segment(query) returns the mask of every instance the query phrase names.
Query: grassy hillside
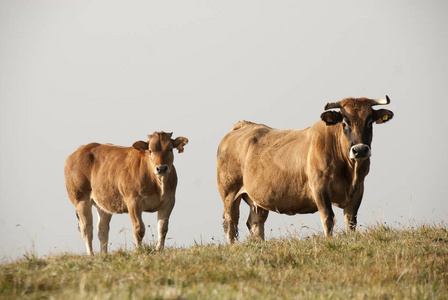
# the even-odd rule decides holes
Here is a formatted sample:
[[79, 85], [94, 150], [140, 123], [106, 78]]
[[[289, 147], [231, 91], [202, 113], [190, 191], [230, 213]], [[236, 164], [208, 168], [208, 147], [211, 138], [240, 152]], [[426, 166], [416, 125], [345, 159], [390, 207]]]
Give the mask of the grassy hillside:
[[0, 266], [0, 299], [25, 298], [82, 299], [269, 299], [318, 299], [322, 298], [391, 299], [448, 299], [448, 229], [443, 225], [396, 230], [382, 226], [373, 227], [356, 234], [341, 234], [329, 239], [316, 235], [306, 239], [293, 239], [287, 238], [265, 242], [250, 242], [238, 243], [232, 246], [218, 245], [197, 246], [184, 249], [168, 249], [161, 253], [155, 253], [150, 247], [136, 252], [119, 251], [108, 255], [97, 254], [93, 257], [67, 254], [42, 259], [31, 254], [22, 259]]

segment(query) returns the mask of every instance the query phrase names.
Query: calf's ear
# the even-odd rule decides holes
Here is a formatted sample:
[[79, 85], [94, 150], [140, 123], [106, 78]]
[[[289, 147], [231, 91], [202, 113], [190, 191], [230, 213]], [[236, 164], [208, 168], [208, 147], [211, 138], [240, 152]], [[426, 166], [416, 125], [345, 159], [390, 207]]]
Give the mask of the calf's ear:
[[149, 149], [149, 145], [147, 142], [139, 141], [138, 141], [133, 144], [133, 148], [139, 151], [139, 155], [143, 157], [145, 156], [145, 151]]
[[173, 148], [177, 148], [178, 152], [178, 153], [182, 153], [184, 150], [183, 146], [184, 147], [188, 142], [188, 139], [184, 137], [178, 137], [174, 140], [172, 140]]
[[322, 122], [323, 120], [326, 124], [327, 125], [334, 125], [342, 121], [343, 117], [341, 113], [340, 112], [332, 111], [327, 111], [321, 114], [321, 116]]
[[381, 109], [379, 110], [373, 110], [372, 118], [376, 123], [377, 124], [381, 124], [386, 122], [392, 119], [394, 115], [392, 111], [385, 109]]

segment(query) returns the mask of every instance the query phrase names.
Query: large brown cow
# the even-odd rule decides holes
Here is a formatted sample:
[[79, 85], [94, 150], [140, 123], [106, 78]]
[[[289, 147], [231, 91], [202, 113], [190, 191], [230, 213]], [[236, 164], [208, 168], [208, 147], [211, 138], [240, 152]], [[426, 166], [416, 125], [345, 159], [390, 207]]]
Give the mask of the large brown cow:
[[158, 239], [157, 250], [162, 250], [168, 228], [168, 221], [175, 202], [175, 192], [177, 184], [177, 175], [173, 163], [173, 148], [177, 148], [179, 153], [183, 152], [183, 148], [189, 141], [183, 137], [171, 139], [173, 133], [156, 132], [148, 136], [148, 142], [139, 141], [134, 143], [132, 147], [123, 147], [106, 144], [93, 143], [82, 146], [67, 158], [65, 165], [65, 180], [69, 198], [75, 207], [79, 218], [79, 227], [89, 254], [93, 255], [92, 242], [93, 231], [92, 216], [92, 204], [97, 208], [98, 216], [98, 234], [102, 251], [107, 252], [109, 225], [113, 213], [129, 213], [133, 227], [133, 231], [137, 247], [140, 246], [145, 233], [145, 229], [142, 217], [142, 212], [153, 212], [158, 211]]
[[363, 98], [351, 98], [327, 104], [323, 110], [339, 108], [339, 111], [327, 111], [321, 114], [321, 120], [310, 127], [302, 130], [279, 130], [260, 124], [243, 121], [236, 124], [230, 133], [225, 136], [219, 145], [217, 157], [217, 181], [219, 191], [224, 203], [224, 230], [229, 244], [233, 243], [238, 233], [239, 206], [242, 197], [251, 207], [247, 223], [251, 237], [264, 239], [264, 224], [270, 211], [291, 215], [319, 212], [326, 236], [332, 236], [334, 220], [332, 204], [344, 209], [344, 217], [347, 230], [355, 230], [357, 221], [357, 212], [362, 199], [364, 188], [364, 179], [369, 170], [373, 132], [372, 127], [373, 122], [383, 123], [393, 118], [393, 112], [383, 109], [373, 111], [372, 106], [391, 103], [386, 95], [386, 99], [378, 100]]

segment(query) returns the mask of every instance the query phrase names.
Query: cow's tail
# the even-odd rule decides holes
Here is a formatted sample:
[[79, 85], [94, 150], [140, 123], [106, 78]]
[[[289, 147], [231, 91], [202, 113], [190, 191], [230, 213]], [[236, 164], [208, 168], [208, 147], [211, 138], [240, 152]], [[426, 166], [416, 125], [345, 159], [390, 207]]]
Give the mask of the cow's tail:
[[78, 220], [78, 231], [81, 232], [79, 224], [79, 216], [76, 210], [76, 216]]

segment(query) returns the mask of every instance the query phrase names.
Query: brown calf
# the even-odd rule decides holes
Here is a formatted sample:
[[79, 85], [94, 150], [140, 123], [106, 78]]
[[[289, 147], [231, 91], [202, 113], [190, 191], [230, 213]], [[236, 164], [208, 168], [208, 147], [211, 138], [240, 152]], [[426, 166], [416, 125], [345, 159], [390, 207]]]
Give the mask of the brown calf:
[[171, 139], [172, 133], [156, 132], [148, 137], [148, 142], [139, 141], [134, 143], [132, 147], [124, 147], [107, 144], [92, 143], [81, 147], [68, 157], [65, 163], [65, 180], [69, 198], [75, 207], [79, 218], [79, 227], [89, 254], [93, 255], [92, 242], [93, 231], [92, 216], [92, 204], [97, 208], [98, 216], [98, 234], [102, 251], [107, 252], [109, 225], [113, 213], [129, 213], [132, 224], [137, 247], [140, 246], [145, 233], [145, 229], [142, 217], [142, 212], [158, 212], [158, 239], [157, 250], [162, 250], [168, 228], [168, 220], [175, 203], [175, 194], [177, 183], [177, 175], [173, 163], [173, 148], [177, 148], [179, 153], [183, 152], [183, 148], [189, 141], [183, 137]]

